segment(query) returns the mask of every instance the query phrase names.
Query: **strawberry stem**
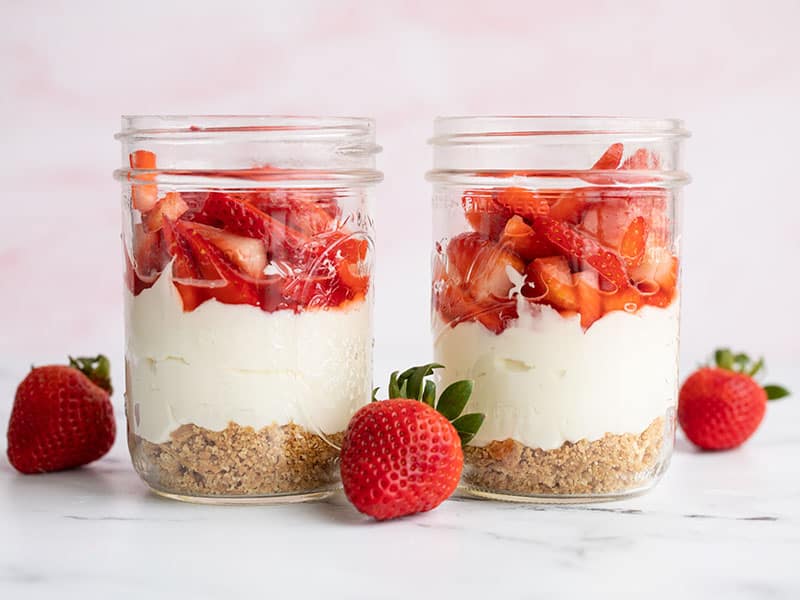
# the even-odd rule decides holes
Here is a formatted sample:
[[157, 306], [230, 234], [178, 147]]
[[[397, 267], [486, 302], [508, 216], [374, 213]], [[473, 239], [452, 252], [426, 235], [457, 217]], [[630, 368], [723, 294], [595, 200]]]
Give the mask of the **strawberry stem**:
[[79, 358], [68, 357], [70, 366], [77, 369], [85, 375], [94, 383], [111, 394], [113, 393], [113, 388], [111, 384], [110, 371], [110, 360], [105, 356], [101, 354], [95, 357], [77, 357]]
[[[746, 353], [738, 353], [734, 354], [730, 349], [724, 348], [722, 349], [717, 349], [714, 354], [714, 361], [717, 367], [746, 375], [753, 378], [760, 372], [765, 369], [765, 362], [762, 356], [754, 363]], [[775, 400], [783, 398], [790, 395], [790, 391], [782, 386], [774, 384], [763, 385], [768, 400]]]
[[[485, 415], [479, 413], [461, 414], [466, 406], [473, 390], [473, 381], [469, 380], [456, 381], [446, 388], [437, 401], [436, 386], [433, 380], [427, 378], [433, 375], [435, 369], [444, 368], [441, 364], [431, 363], [426, 365], [412, 367], [402, 372], [396, 371], [391, 374], [388, 389], [390, 399], [407, 398], [421, 401], [437, 411], [453, 424], [460, 438], [463, 447], [473, 439], [485, 419]], [[373, 390], [373, 401], [375, 401], [379, 387]]]
[[764, 385], [764, 389], [767, 395], [767, 399], [771, 401], [780, 399], [790, 395], [789, 390], [781, 386], [773, 384]]

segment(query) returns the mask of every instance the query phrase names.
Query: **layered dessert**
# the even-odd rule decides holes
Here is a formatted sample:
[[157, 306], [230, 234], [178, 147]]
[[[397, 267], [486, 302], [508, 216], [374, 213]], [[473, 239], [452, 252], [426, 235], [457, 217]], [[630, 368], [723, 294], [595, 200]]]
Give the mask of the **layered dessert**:
[[[370, 398], [372, 341], [369, 239], [357, 222], [360, 207], [358, 199], [338, 197], [336, 189], [275, 188], [165, 192], [161, 195], [155, 185], [140, 183], [131, 186], [132, 220], [126, 229], [126, 328], [126, 397], [130, 445], [136, 469], [155, 490], [184, 496], [259, 496], [309, 493], [329, 489], [337, 480], [337, 444], [352, 414]], [[132, 166], [155, 163], [154, 157], [140, 151], [131, 157]]]
[[[596, 163], [597, 174], [585, 170], [574, 177], [582, 184], [572, 188], [490, 187], [466, 190], [460, 199], [468, 230], [439, 242], [434, 258], [433, 309], [436, 361], [445, 365], [444, 384], [468, 377], [476, 382], [468, 410], [486, 414], [486, 421], [465, 452], [464, 484], [473, 491], [522, 496], [593, 496], [646, 487], [664, 466], [663, 451], [672, 433], [678, 369], [678, 261], [673, 242], [671, 211], [673, 203], [668, 191], [653, 184], [647, 172], [658, 167], [657, 157], [642, 149], [623, 160], [622, 144], [614, 144]], [[529, 174], [511, 174], [509, 181], [526, 183]]]

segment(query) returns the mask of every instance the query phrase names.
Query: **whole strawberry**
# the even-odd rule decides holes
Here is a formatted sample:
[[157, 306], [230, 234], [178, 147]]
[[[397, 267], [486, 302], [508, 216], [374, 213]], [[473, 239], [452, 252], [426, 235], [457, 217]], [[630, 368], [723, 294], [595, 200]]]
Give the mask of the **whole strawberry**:
[[116, 428], [110, 396], [112, 391], [109, 374], [110, 366], [107, 358], [101, 355], [95, 358], [70, 359], [70, 366], [56, 365], [33, 368], [17, 389], [7, 434], [8, 442], [7, 454], [10, 462], [18, 471], [28, 474], [56, 471], [77, 467], [94, 461], [106, 454], [114, 442]]
[[754, 378], [764, 366], [763, 358], [753, 363], [746, 354], [735, 354], [726, 348], [715, 352], [716, 367], [702, 367], [686, 379], [680, 391], [678, 407], [678, 420], [688, 439], [701, 448], [712, 450], [734, 449], [743, 443], [756, 431], [765, 414], [767, 401], [784, 397], [790, 393], [778, 385], [761, 386]]
[[455, 382], [446, 388], [436, 403], [435, 383], [426, 378], [442, 365], [430, 364], [409, 369], [401, 374], [392, 373], [389, 386], [390, 400], [375, 401], [359, 410], [349, 423], [344, 439], [341, 454], [341, 475], [345, 494], [358, 510], [379, 520], [389, 519], [433, 509], [450, 496], [457, 487], [463, 467], [463, 445], [473, 438], [485, 416], [476, 413], [460, 416], [472, 391], [472, 381]]

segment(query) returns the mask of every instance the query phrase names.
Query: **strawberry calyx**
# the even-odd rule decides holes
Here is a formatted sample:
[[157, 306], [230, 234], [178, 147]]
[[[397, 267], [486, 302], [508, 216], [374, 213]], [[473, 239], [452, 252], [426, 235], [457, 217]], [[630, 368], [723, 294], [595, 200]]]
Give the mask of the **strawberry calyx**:
[[[402, 372], [396, 371], [391, 374], [388, 389], [389, 399], [396, 399], [403, 398], [417, 400], [426, 404], [444, 416], [455, 428], [460, 438], [462, 446], [466, 446], [474, 437], [485, 420], [485, 415], [481, 413], [474, 413], [462, 414], [471, 395], [474, 385], [473, 380], [460, 380], [452, 383], [437, 397], [436, 383], [431, 379], [427, 379], [433, 374], [435, 369], [445, 368], [442, 364], [434, 363], [412, 367]], [[380, 388], [376, 387], [373, 391], [373, 402], [377, 401], [377, 393]]]
[[[716, 350], [714, 354], [714, 364], [718, 368], [743, 374], [755, 380], [757, 375], [765, 370], [765, 362], [763, 356], [754, 361], [746, 353], [735, 353], [728, 348], [722, 348]], [[776, 384], [767, 384], [762, 386], [767, 396], [767, 400], [775, 400], [783, 398], [790, 395], [790, 391], [784, 387]]]
[[110, 360], [105, 356], [100, 354], [95, 357], [82, 357], [74, 358], [69, 355], [69, 366], [78, 370], [85, 375], [94, 383], [99, 387], [111, 394], [113, 393], [113, 388], [111, 384], [110, 371]]

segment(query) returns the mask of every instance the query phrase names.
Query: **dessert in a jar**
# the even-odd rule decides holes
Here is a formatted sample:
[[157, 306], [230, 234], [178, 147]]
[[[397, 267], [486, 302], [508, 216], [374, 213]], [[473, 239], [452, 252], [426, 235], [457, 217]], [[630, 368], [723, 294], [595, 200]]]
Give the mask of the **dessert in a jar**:
[[467, 494], [504, 499], [556, 501], [613, 498], [644, 491], [656, 483], [668, 464], [673, 445], [678, 376], [679, 305], [679, 195], [688, 178], [680, 164], [680, 144], [688, 134], [677, 120], [564, 117], [497, 117], [437, 119], [434, 144], [434, 239], [432, 301], [432, 320], [435, 360], [445, 366], [443, 384], [470, 377], [475, 387], [467, 410], [487, 415], [481, 429], [466, 449], [462, 487]]
[[373, 187], [382, 177], [375, 167], [374, 125], [369, 119], [277, 117], [125, 117], [121, 134], [125, 167], [116, 172], [123, 185], [123, 236], [125, 260], [126, 396], [129, 447], [136, 470], [153, 491], [177, 498], [211, 502], [309, 499], [324, 496], [338, 487], [338, 445], [351, 415], [370, 399], [372, 372], [372, 224], [369, 207]]

